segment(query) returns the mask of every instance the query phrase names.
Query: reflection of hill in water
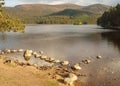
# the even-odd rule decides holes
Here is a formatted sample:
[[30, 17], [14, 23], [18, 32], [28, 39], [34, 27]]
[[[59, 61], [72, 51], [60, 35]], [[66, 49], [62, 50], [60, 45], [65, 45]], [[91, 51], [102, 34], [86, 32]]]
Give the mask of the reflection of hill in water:
[[118, 48], [120, 52], [120, 31], [116, 32], [110, 32], [102, 33], [101, 35], [103, 38], [108, 40], [108, 42], [112, 42], [114, 45], [114, 46]]

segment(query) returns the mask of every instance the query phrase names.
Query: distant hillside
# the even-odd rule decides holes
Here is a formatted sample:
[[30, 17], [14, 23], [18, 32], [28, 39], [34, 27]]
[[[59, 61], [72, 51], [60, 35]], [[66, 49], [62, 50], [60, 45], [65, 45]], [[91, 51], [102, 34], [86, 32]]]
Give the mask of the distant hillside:
[[83, 8], [82, 10], [94, 13], [95, 14], [103, 14], [104, 12], [104, 11], [108, 10], [110, 6], [101, 4], [92, 4], [94, 5], [90, 5]]
[[51, 16], [65, 16], [63, 15], [68, 16], [73, 16], [86, 15], [90, 15], [94, 13], [89, 12], [76, 9], [65, 9], [65, 10], [55, 13], [51, 14]]
[[81, 6], [80, 6], [72, 4], [68, 4], [54, 5], [39, 4], [25, 4], [23, 5], [18, 5], [14, 7], [7, 7], [5, 8], [5, 12], [9, 13], [11, 16], [20, 17], [24, 17], [22, 16], [27, 17], [29, 16], [30, 17], [38, 16], [42, 16], [47, 15], [52, 13], [61, 11], [65, 9], [80, 9], [83, 7]]
[[73, 4], [68, 4], [54, 5], [39, 4], [26, 4], [22, 5], [18, 5], [14, 7], [7, 7], [5, 8], [5, 12], [9, 13], [11, 16], [20, 17], [26, 17], [30, 16], [28, 17], [41, 16], [47, 15], [61, 11], [65, 12], [65, 9], [74, 9], [81, 10], [81, 12], [84, 11], [91, 12], [95, 14], [101, 14], [106, 10], [110, 7], [109, 6], [100, 4], [96, 4], [88, 6], [81, 6]]
[[[5, 10], [4, 11], [8, 13], [11, 16], [22, 19], [25, 23], [34, 23], [38, 22], [47, 23], [48, 21], [53, 23], [55, 22], [59, 23], [58, 21], [61, 21], [61, 24], [62, 23], [63, 23], [62, 21], [65, 21], [67, 22], [66, 19], [68, 20], [68, 19], [71, 21], [67, 23], [71, 23], [75, 23], [73, 22], [78, 20], [77, 19], [81, 20], [86, 22], [87, 20], [87, 23], [89, 19], [89, 22], [92, 21], [92, 23], [95, 23], [97, 18], [98, 17], [111, 6], [108, 6], [100, 4], [96, 4], [88, 6], [81, 6], [73, 4], [67, 4], [55, 5], [39, 4], [24, 4], [22, 5], [18, 5], [14, 7], [5, 7]], [[72, 18], [71, 20], [71, 16], [74, 16], [76, 19]], [[56, 19], [60, 19], [58, 20], [54, 20], [53, 22], [53, 18]]]

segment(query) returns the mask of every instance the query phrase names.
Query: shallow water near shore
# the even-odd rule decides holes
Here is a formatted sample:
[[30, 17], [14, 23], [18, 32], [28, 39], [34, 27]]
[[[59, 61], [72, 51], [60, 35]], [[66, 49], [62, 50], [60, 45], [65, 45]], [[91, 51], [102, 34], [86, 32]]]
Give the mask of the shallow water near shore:
[[[5, 48], [12, 49], [21, 49], [19, 48], [27, 49], [31, 49], [37, 51], [38, 51], [42, 50], [47, 56], [58, 58], [62, 60], [69, 60], [72, 64], [77, 63], [81, 63], [81, 61], [85, 59], [90, 59], [91, 63], [87, 65], [83, 64], [81, 64], [82, 68], [83, 69], [79, 72], [84, 75], [86, 76], [80, 76], [80, 82], [83, 82], [85, 86], [120, 86], [119, 82], [120, 80], [120, 72], [119, 67], [120, 69], [120, 32], [119, 32], [111, 30], [98, 29], [101, 27], [94, 25], [26, 25], [26, 29], [25, 33], [12, 33], [14, 32], [6, 33], [8, 32], [4, 33], [5, 34], [0, 33], [0, 49], [7, 49]], [[102, 59], [96, 59], [97, 54], [98, 55], [102, 55]], [[35, 62], [39, 62], [34, 59], [30, 60], [35, 63]]]

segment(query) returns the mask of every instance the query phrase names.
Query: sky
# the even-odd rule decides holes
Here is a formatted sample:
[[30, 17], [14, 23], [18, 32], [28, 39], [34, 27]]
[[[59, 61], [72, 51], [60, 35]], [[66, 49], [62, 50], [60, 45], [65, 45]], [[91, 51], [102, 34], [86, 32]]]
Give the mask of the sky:
[[52, 5], [59, 4], [70, 3], [80, 5], [85, 6], [93, 4], [99, 4], [97, 3], [108, 5], [112, 5], [113, 6], [117, 4], [118, 3], [120, 3], [120, 0], [5, 0], [5, 4], [6, 2], [5, 6], [15, 6], [21, 4], [48, 4]]

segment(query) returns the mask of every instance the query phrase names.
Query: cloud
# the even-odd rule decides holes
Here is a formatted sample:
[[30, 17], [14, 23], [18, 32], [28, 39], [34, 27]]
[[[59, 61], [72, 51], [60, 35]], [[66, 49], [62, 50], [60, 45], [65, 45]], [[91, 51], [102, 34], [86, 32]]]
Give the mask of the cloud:
[[120, 0], [7, 0], [5, 1], [9, 3], [6, 4], [11, 4], [8, 2], [13, 2], [15, 4], [31, 4], [35, 3], [34, 4], [36, 3], [39, 4], [37, 3], [42, 4], [53, 4], [51, 5], [57, 4], [70, 3], [82, 5], [87, 5], [99, 3], [109, 5], [117, 5], [115, 4], [120, 3]]

